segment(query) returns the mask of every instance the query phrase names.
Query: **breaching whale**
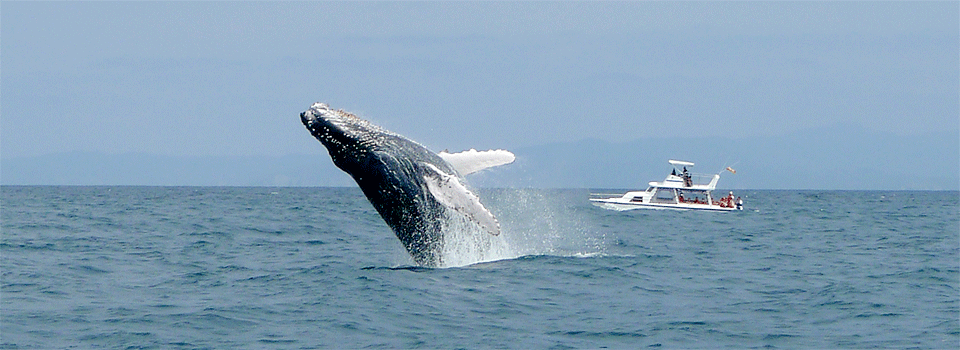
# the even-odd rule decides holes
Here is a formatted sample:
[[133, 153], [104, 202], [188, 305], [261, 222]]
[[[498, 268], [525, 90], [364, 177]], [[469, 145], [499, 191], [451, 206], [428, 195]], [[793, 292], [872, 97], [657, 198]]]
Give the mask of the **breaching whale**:
[[485, 168], [511, 163], [515, 158], [511, 152], [500, 150], [479, 152], [475, 150], [458, 153], [434, 153], [418, 143], [384, 129], [343, 110], [331, 110], [327, 104], [317, 102], [300, 114], [302, 123], [327, 149], [334, 164], [353, 178], [369, 201], [396, 235], [417, 264], [424, 266], [442, 266], [442, 252], [445, 236], [446, 222], [456, 216], [466, 219], [492, 235], [500, 234], [500, 226], [494, 215], [481, 204], [479, 197], [468, 188], [462, 176]]

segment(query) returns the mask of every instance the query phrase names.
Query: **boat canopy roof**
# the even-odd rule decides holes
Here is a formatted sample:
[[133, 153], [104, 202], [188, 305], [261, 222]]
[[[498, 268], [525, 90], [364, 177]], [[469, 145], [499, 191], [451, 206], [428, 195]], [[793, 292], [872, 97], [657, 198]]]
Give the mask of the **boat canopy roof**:
[[683, 161], [677, 160], [671, 160], [673, 159], [667, 161], [672, 165], [685, 166], [693, 166], [696, 165], [692, 162]]

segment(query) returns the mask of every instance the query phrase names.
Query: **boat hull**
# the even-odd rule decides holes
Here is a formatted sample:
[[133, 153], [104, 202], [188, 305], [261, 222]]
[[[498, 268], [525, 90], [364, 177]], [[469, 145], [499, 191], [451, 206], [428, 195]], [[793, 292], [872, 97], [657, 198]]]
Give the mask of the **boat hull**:
[[722, 212], [739, 210], [737, 208], [725, 207], [714, 205], [686, 203], [673, 204], [669, 203], [648, 203], [623, 201], [618, 198], [614, 199], [590, 199], [591, 203], [596, 206], [606, 209], [620, 211], [624, 211], [640, 209], [668, 210], [687, 211], [691, 210], [702, 211], [718, 211]]

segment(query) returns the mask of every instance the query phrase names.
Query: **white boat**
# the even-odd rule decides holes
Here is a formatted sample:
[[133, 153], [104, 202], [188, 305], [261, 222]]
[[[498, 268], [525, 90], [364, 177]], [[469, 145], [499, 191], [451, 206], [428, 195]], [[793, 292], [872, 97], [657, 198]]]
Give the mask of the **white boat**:
[[[650, 182], [648, 188], [644, 191], [631, 191], [622, 195], [598, 194], [591, 194], [590, 202], [595, 205], [602, 208], [621, 211], [637, 209], [705, 210], [712, 211], [727, 211], [742, 210], [742, 199], [733, 197], [733, 191], [723, 198], [714, 198], [711, 192], [715, 189], [720, 177], [720, 173], [710, 175], [698, 174], [691, 174], [686, 167], [693, 167], [694, 163], [685, 161], [669, 160], [670, 164], [674, 166], [673, 172], [666, 177], [662, 182]], [[726, 168], [731, 172], [735, 173], [734, 169]]]

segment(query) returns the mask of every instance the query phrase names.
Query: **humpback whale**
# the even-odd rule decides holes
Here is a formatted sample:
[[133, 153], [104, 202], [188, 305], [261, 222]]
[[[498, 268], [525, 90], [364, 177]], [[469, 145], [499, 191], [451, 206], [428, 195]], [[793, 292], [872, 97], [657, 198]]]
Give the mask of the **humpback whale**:
[[491, 235], [500, 235], [500, 225], [494, 215], [482, 205], [478, 196], [470, 190], [462, 176], [485, 168], [511, 163], [515, 158], [511, 152], [500, 150], [479, 152], [475, 150], [452, 154], [447, 152], [435, 153], [416, 142], [382, 128], [343, 110], [333, 110], [326, 104], [317, 102], [300, 114], [302, 123], [326, 148], [334, 164], [353, 178], [369, 201], [392, 230], [419, 266], [440, 266], [443, 262], [441, 253], [446, 235], [444, 231], [451, 228], [446, 223], [456, 217], [464, 219]]

